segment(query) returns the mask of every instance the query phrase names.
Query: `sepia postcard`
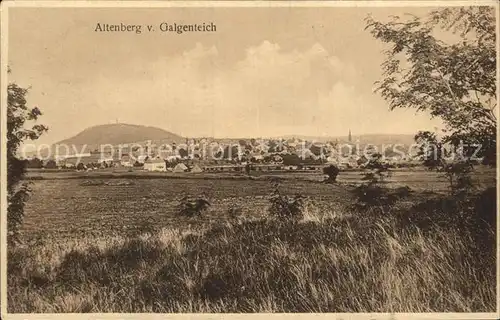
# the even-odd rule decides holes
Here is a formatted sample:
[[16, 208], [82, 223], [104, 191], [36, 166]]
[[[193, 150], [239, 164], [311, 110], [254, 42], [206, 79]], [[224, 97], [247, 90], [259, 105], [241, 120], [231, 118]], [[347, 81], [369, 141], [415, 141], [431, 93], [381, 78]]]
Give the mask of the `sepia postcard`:
[[496, 1], [4, 1], [1, 5], [1, 199], [1, 319], [258, 319], [499, 319], [497, 174], [499, 6]]

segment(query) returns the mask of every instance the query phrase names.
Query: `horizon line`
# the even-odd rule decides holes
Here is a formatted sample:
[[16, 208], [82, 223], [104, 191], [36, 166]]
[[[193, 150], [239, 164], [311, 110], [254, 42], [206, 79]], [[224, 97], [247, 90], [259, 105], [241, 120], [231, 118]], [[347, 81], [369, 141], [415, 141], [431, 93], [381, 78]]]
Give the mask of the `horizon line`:
[[[330, 138], [347, 137], [349, 136], [349, 132], [345, 134], [326, 134], [328, 135], [317, 134], [286, 133], [273, 135], [258, 135], [226, 136], [198, 135], [191, 135], [172, 131], [163, 127], [152, 125], [128, 123], [124, 122], [117, 122], [115, 123], [106, 123], [93, 125], [86, 128], [74, 135], [60, 140], [58, 142], [69, 139], [89, 129], [101, 126], [107, 126], [120, 125], [144, 127], [159, 129], [169, 132], [171, 134], [176, 135], [182, 138], [202, 138], [225, 139], [239, 139], [266, 138], [270, 139], [274, 138], [291, 137], [301, 137]], [[400, 132], [394, 133], [372, 132], [356, 133], [351, 129], [349, 129], [352, 136], [388, 135], [415, 135], [419, 130], [415, 132]], [[427, 131], [436, 131], [436, 127], [431, 129]], [[55, 142], [51, 144], [58, 143]]]

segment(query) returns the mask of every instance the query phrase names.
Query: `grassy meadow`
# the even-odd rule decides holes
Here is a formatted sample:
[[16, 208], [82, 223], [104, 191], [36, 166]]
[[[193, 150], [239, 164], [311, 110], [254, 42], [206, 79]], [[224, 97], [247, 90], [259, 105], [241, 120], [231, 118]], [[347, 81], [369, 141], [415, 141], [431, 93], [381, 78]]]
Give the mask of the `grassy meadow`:
[[[33, 195], [27, 204], [23, 233], [27, 244], [8, 250], [8, 311], [13, 313], [44, 312], [496, 312], [495, 215], [496, 189], [477, 190], [469, 203], [454, 203], [441, 187], [442, 181], [434, 180], [423, 174], [419, 180], [418, 174], [406, 175], [414, 191], [406, 198], [389, 207], [361, 210], [354, 207], [353, 185], [344, 174], [335, 185], [320, 183], [316, 179], [284, 178], [278, 187], [283, 194], [292, 195], [299, 193], [306, 198], [301, 219], [280, 219], [268, 214], [269, 198], [274, 186], [268, 179], [191, 179], [132, 179], [128, 178], [34, 179], [32, 187]], [[185, 194], [206, 197], [212, 205], [201, 217], [178, 217], [177, 202]], [[481, 178], [489, 188], [494, 186], [494, 179]], [[389, 183], [389, 187], [399, 185], [405, 175], [403, 171], [398, 181]]]

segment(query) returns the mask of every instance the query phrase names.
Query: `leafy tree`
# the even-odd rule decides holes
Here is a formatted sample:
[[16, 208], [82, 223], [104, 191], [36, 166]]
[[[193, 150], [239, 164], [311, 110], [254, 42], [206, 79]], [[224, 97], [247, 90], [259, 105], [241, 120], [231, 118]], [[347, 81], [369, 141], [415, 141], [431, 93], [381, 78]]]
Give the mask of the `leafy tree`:
[[56, 169], [57, 167], [57, 165], [55, 161], [51, 159], [50, 161], [49, 159], [45, 165], [45, 168], [50, 169]]
[[359, 151], [358, 148], [359, 147], [355, 145], [352, 147], [351, 154], [352, 155], [357, 155]]
[[224, 149], [223, 158], [227, 160], [238, 159], [240, 159], [239, 158], [241, 154], [240, 149], [238, 146], [234, 145], [232, 146], [228, 145], [224, 147]]
[[[36, 121], [42, 114], [38, 107], [28, 108], [26, 97], [29, 89], [21, 87], [14, 83], [8, 83], [8, 90], [7, 119], [7, 148], [6, 152], [7, 160], [7, 199], [8, 203], [7, 216], [8, 240], [9, 244], [13, 245], [20, 240], [19, 233], [19, 228], [22, 223], [24, 215], [24, 206], [29, 197], [31, 191], [28, 182], [22, 182], [26, 169], [26, 162], [18, 159], [18, 150], [22, 143], [28, 140], [36, 140], [49, 129], [45, 126], [40, 124], [29, 125], [32, 121]], [[8, 73], [11, 73], [9, 68]]]
[[[431, 116], [441, 118], [446, 126], [441, 142], [456, 145], [462, 142], [466, 145], [480, 145], [482, 149], [475, 155], [481, 157], [484, 163], [494, 165], [496, 157], [496, 69], [495, 16], [493, 7], [480, 6], [478, 7], [447, 8], [434, 11], [424, 18], [415, 17], [408, 19], [397, 17], [386, 23], [367, 18], [367, 28], [375, 38], [392, 45], [385, 52], [386, 58], [382, 65], [384, 79], [378, 82], [378, 90], [389, 103], [391, 109], [402, 108], [413, 108], [417, 110], [430, 112]], [[470, 158], [475, 151], [475, 147], [464, 148], [464, 155]], [[441, 39], [453, 35], [461, 40], [452, 42]]]
[[283, 163], [285, 165], [299, 165], [303, 162], [302, 161], [298, 155], [294, 154], [284, 154], [286, 155], [282, 155]]
[[40, 169], [38, 168], [43, 168], [43, 161], [36, 157], [33, 158], [27, 161], [26, 166], [28, 168], [35, 168]]
[[260, 163], [263, 161], [259, 158], [255, 158], [257, 157], [253, 156], [250, 158], [250, 162], [253, 163]]
[[248, 175], [250, 175], [251, 171], [251, 166], [248, 162], [245, 166], [245, 173]]
[[369, 163], [369, 159], [364, 155], [362, 155], [357, 161], [358, 166], [363, 166], [363, 167], [367, 164]]
[[312, 144], [314, 145], [311, 145], [309, 149], [312, 154], [316, 156], [319, 156], [323, 154], [323, 148], [319, 146]]
[[86, 168], [86, 166], [81, 162], [79, 162], [76, 167], [76, 169], [80, 171], [81, 170], [85, 170]]
[[323, 168], [323, 173], [329, 176], [328, 177], [326, 181], [326, 182], [331, 183], [335, 183], [338, 175], [340, 171], [338, 167], [334, 165], [331, 165]]
[[444, 177], [448, 180], [451, 195], [462, 198], [469, 192], [472, 187], [472, 183], [470, 175], [473, 168], [472, 163], [469, 159], [460, 159], [462, 153], [461, 149], [458, 155], [451, 150], [451, 154], [447, 154], [445, 147], [437, 138], [435, 133], [425, 131], [421, 131], [415, 136], [415, 140], [419, 143], [419, 149], [418, 156], [423, 157], [423, 164], [429, 169], [444, 173]]
[[279, 151], [278, 149], [277, 151], [278, 145], [278, 143], [274, 140], [269, 140], [268, 143], [268, 148], [269, 146], [268, 152], [272, 152], [271, 153]]
[[187, 150], [183, 148], [179, 148], [178, 152], [181, 157], [183, 158], [187, 158], [189, 154]]

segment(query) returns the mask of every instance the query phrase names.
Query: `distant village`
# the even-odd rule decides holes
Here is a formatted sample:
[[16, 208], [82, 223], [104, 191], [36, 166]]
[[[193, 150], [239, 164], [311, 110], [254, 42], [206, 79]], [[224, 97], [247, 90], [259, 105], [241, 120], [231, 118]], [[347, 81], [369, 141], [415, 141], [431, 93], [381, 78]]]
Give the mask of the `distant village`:
[[[194, 139], [186, 139], [185, 143], [172, 143], [159, 146], [144, 144], [133, 144], [92, 150], [87, 153], [54, 156], [44, 160], [34, 157], [26, 159], [28, 168], [63, 169], [71, 169], [85, 171], [113, 168], [127, 168], [147, 171], [194, 172], [255, 171], [285, 170], [292, 171], [321, 171], [323, 167], [333, 164], [341, 169], [360, 168], [367, 162], [367, 156], [380, 150], [365, 148], [361, 150], [360, 145], [352, 141], [350, 130], [347, 142], [334, 141], [318, 143], [297, 138], [285, 139], [245, 139], [229, 142], [223, 142], [208, 138]], [[384, 151], [385, 158], [383, 162], [395, 166], [407, 166], [416, 165], [419, 161], [414, 157], [406, 157], [389, 149]]]

